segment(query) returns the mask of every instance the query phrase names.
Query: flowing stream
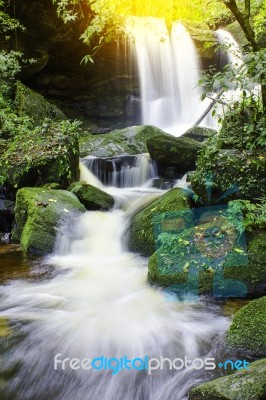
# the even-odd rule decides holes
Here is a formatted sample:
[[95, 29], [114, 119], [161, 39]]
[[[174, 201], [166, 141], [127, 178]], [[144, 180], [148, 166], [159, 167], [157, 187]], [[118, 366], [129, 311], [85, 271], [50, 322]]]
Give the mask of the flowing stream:
[[221, 338], [228, 326], [228, 319], [219, 314], [216, 307], [207, 306], [203, 301], [194, 303], [167, 301], [162, 290], [147, 284], [147, 259], [128, 251], [126, 245], [126, 234], [131, 214], [164, 192], [150, 187], [149, 182], [140, 187], [128, 188], [105, 187], [84, 165], [81, 178], [95, 184], [114, 195], [118, 200], [114, 209], [108, 212], [90, 211], [68, 221], [67, 225], [60, 228], [54, 253], [42, 261], [43, 265], [52, 265], [56, 271], [51, 278], [34, 282], [17, 280], [0, 288], [1, 306], [0, 316], [8, 318], [15, 334], [2, 358], [1, 369], [9, 371], [8, 385], [1, 398], [16, 400], [125, 400], [176, 400], [187, 399], [188, 391], [199, 382], [210, 379], [210, 371], [192, 369], [170, 370], [166, 361], [163, 369], [157, 369], [148, 374], [147, 370], [123, 370], [113, 375], [112, 370], [54, 369], [54, 359], [57, 354], [62, 358], [126, 357], [130, 358], [155, 357], [182, 358], [186, 356], [191, 359], [215, 356]]

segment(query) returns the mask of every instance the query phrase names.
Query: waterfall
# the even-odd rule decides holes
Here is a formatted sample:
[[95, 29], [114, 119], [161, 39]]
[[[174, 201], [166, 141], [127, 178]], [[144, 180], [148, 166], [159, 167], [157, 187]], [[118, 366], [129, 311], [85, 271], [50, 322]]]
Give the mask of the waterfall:
[[124, 156], [105, 158], [101, 158], [90, 156], [82, 160], [84, 164], [97, 178], [100, 181], [104, 184], [110, 186], [125, 188], [132, 187], [139, 187], [146, 183], [149, 180], [157, 177], [157, 167], [155, 161], [151, 160], [149, 154], [140, 154], [135, 156]]
[[239, 45], [234, 38], [229, 32], [222, 29], [219, 29], [216, 31], [216, 35], [219, 42], [224, 48], [220, 51], [221, 55], [225, 54], [226, 58], [226, 63], [231, 65], [233, 67], [232, 68], [236, 69], [243, 65], [243, 55], [241, 49]]
[[178, 136], [186, 131], [201, 115], [207, 107], [208, 99], [203, 103], [200, 99], [201, 92], [198, 86], [198, 81], [200, 77], [200, 64], [194, 44], [189, 34], [183, 25], [179, 22], [173, 24], [170, 35], [164, 20], [151, 17], [144, 18], [140, 17], [133, 17], [128, 19], [126, 28], [130, 43], [131, 50], [135, 58], [138, 70], [140, 86], [142, 110], [142, 124], [149, 124], [157, 126], [165, 131]]

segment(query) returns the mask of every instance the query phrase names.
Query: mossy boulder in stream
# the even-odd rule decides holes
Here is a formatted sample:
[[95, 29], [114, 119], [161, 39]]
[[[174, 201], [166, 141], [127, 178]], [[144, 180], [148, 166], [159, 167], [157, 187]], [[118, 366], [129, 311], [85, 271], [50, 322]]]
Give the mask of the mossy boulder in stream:
[[168, 232], [165, 237], [162, 237], [161, 244], [157, 242], [157, 251], [150, 257], [148, 278], [150, 282], [166, 287], [179, 294], [194, 292], [198, 295], [207, 295], [224, 298], [230, 297], [234, 298], [243, 297], [253, 298], [266, 293], [266, 233], [264, 229], [253, 231], [247, 238], [247, 252], [245, 241], [237, 242], [234, 231], [225, 224], [226, 220], [220, 217], [220, 223], [218, 218], [213, 222], [205, 223], [182, 229], [178, 232]]
[[266, 356], [266, 297], [264, 297], [251, 301], [250, 303], [239, 310], [234, 316], [233, 321], [227, 334], [227, 343], [229, 347], [239, 350], [241, 350], [254, 356]]
[[156, 162], [165, 167], [175, 166], [178, 170], [180, 172], [184, 173], [189, 171], [195, 169], [196, 161], [198, 152], [201, 148], [201, 143], [189, 137], [175, 137], [163, 132], [147, 140], [147, 144], [148, 150], [150, 155]]
[[88, 184], [84, 182], [74, 182], [69, 188], [68, 190], [76, 195], [80, 202], [85, 206], [87, 210], [102, 210], [106, 211], [110, 209], [114, 206], [114, 198], [110, 195], [104, 191], [92, 185]]
[[165, 133], [155, 126], [143, 125], [145, 126], [133, 126], [99, 135], [85, 134], [81, 135], [79, 139], [80, 147], [80, 152], [81, 158], [90, 155], [100, 157], [108, 157], [122, 155], [132, 155], [146, 153], [148, 151], [146, 143], [148, 139]]
[[141, 253], [144, 255], [150, 255], [156, 250], [155, 241], [156, 217], [159, 216], [159, 218], [163, 217], [164, 213], [169, 212], [176, 212], [174, 211], [182, 212], [186, 219], [190, 220], [192, 213], [189, 207], [189, 200], [183, 190], [179, 188], [174, 188], [135, 214], [132, 219], [129, 230], [129, 240], [128, 245], [130, 250]]
[[59, 222], [64, 218], [69, 218], [71, 215], [86, 211], [85, 208], [74, 194], [63, 190], [46, 190], [42, 188], [22, 188], [17, 192], [15, 212], [15, 218], [17, 226], [14, 234], [20, 238], [20, 242], [23, 249], [27, 254], [34, 255], [43, 255], [47, 254], [53, 250]]
[[189, 396], [189, 400], [265, 400], [266, 396], [266, 359], [262, 359], [254, 362], [248, 365], [249, 370], [244, 369], [230, 375], [222, 377], [207, 383], [202, 384], [190, 391]]
[[79, 178], [79, 155], [78, 140], [76, 134], [76, 125], [67, 121], [63, 121], [59, 123], [53, 122], [45, 122], [40, 126], [31, 130], [22, 131], [21, 134], [15, 136], [8, 144], [1, 156], [0, 165], [0, 183], [9, 185], [14, 188], [20, 188], [24, 186], [36, 186], [48, 183], [58, 183], [64, 188], [68, 187], [71, 183]]

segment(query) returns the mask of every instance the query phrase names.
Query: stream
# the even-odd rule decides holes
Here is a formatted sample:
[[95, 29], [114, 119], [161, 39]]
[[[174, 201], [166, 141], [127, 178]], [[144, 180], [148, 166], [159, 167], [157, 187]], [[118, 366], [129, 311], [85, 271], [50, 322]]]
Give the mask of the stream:
[[[52, 267], [54, 272], [49, 276], [34, 280], [18, 279], [10, 281], [0, 287], [0, 316], [8, 319], [13, 335], [5, 341], [1, 365], [2, 374], [9, 381], [0, 398], [16, 400], [105, 400], [109, 399], [124, 400], [187, 400], [189, 390], [202, 381], [210, 380], [215, 371], [197, 368], [201, 361], [221, 353], [223, 335], [229, 324], [229, 319], [221, 314], [220, 307], [203, 299], [197, 302], [169, 301], [160, 288], [152, 287], [147, 283], [147, 269], [148, 259], [128, 251], [126, 246], [127, 230], [131, 214], [165, 192], [152, 187], [149, 179], [140, 186], [122, 188], [107, 186], [103, 188], [116, 198], [115, 208], [108, 212], [88, 211], [77, 218], [69, 220], [66, 225], [60, 227], [54, 253], [41, 260], [40, 268]], [[180, 363], [173, 369], [167, 360], [159, 367], [154, 360], [152, 371], [141, 367], [141, 361], [149, 358], [159, 358], [197, 360], [193, 367], [179, 368]], [[99, 368], [103, 358], [125, 359], [139, 359], [137, 368], [115, 370], [116, 360], [106, 368]], [[98, 369], [72, 368], [69, 363], [72, 358], [79, 360], [98, 358]], [[81, 172], [82, 180], [93, 180], [94, 185], [104, 186], [83, 164]], [[139, 184], [139, 179], [132, 179], [128, 181]], [[70, 359], [63, 365], [62, 360], [66, 358]]]

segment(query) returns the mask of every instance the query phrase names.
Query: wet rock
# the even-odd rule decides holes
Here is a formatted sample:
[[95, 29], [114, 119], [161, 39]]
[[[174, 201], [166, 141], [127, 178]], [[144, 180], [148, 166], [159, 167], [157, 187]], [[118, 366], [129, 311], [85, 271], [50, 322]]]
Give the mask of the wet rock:
[[231, 348], [244, 351], [244, 352], [256, 357], [259, 356], [266, 356], [266, 297], [251, 301], [248, 305], [247, 305], [239, 310], [234, 316], [232, 323], [227, 334], [227, 345]]
[[156, 222], [154, 218], [158, 215], [163, 216], [167, 212], [171, 212], [179, 211], [184, 212], [188, 219], [190, 219], [191, 213], [189, 206], [189, 201], [181, 188], [174, 188], [135, 214], [132, 219], [129, 230], [129, 237], [128, 246], [131, 251], [138, 252], [144, 255], [150, 255], [154, 252], [156, 247], [155, 242], [155, 228]]
[[262, 359], [254, 362], [248, 365], [249, 370], [244, 369], [230, 375], [222, 377], [207, 383], [205, 383], [191, 390], [189, 394], [189, 400], [264, 400], [266, 397], [266, 359]]
[[63, 190], [47, 190], [40, 188], [22, 188], [17, 193], [15, 212], [15, 217], [17, 226], [16, 235], [20, 240], [21, 245], [23, 249], [27, 254], [40, 256], [47, 254], [53, 250], [59, 222], [64, 218], [68, 218], [72, 215], [78, 214], [85, 211], [85, 208], [74, 194]]
[[147, 153], [147, 147], [146, 143], [148, 139], [165, 134], [160, 129], [153, 126], [145, 125], [143, 126], [134, 126], [119, 130], [115, 130], [104, 135], [98, 135], [98, 136], [89, 134], [81, 136], [79, 139], [80, 147], [80, 152], [81, 158], [90, 155], [100, 157], [108, 157], [122, 155], [133, 155]]
[[157, 135], [147, 140], [147, 145], [150, 156], [160, 165], [164, 166], [165, 169], [169, 167], [176, 167], [180, 173], [185, 173], [195, 168], [196, 161], [198, 152], [201, 148], [201, 143], [195, 140], [188, 137], [175, 137], [160, 131]]
[[183, 137], [187, 137], [193, 139], [197, 141], [202, 142], [217, 133], [217, 131], [213, 129], [202, 127], [196, 126], [198, 127], [193, 127], [186, 131], [182, 136]]
[[71, 192], [75, 194], [80, 201], [86, 208], [88, 210], [99, 210], [106, 211], [110, 209], [114, 206], [114, 200], [112, 196], [100, 189], [96, 187], [86, 183], [82, 182], [75, 182], [67, 189]]

